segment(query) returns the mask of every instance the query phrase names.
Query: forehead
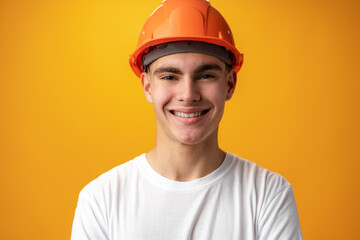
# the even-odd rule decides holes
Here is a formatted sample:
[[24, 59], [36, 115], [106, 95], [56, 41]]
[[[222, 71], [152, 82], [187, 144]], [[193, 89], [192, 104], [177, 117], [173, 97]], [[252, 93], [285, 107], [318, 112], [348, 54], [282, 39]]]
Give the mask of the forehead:
[[150, 71], [152, 72], [159, 68], [170, 67], [178, 69], [182, 71], [189, 71], [191, 72], [203, 65], [210, 65], [219, 66], [219, 70], [224, 71], [226, 67], [225, 63], [216, 57], [204, 54], [196, 53], [177, 53], [162, 57], [153, 62], [150, 66]]

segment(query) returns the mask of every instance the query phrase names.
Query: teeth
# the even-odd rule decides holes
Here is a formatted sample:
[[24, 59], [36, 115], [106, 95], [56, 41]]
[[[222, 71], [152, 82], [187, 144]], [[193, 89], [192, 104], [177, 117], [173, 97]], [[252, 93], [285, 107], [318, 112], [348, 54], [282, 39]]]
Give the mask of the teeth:
[[181, 117], [185, 118], [189, 118], [198, 117], [202, 115], [202, 112], [189, 113], [189, 114], [181, 112], [174, 112], [175, 115]]

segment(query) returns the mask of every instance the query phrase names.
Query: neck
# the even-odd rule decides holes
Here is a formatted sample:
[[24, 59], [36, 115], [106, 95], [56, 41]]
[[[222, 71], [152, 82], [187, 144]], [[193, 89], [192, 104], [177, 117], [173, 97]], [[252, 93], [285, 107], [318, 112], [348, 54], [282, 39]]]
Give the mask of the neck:
[[219, 148], [217, 138], [217, 131], [215, 131], [213, 136], [209, 136], [206, 140], [200, 143], [192, 145], [188, 145], [167, 139], [157, 139], [157, 143], [154, 149], [147, 153], [146, 157], [149, 163], [154, 170], [163, 176], [176, 181], [190, 181], [205, 176], [213, 171], [221, 165], [225, 157], [225, 153]]

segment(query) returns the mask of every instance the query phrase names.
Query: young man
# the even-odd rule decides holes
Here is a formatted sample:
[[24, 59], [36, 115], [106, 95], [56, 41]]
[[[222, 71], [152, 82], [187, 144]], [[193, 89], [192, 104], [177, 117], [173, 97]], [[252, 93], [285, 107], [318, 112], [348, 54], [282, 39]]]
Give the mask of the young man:
[[221, 150], [218, 144], [218, 127], [224, 111], [225, 102], [231, 98], [236, 86], [236, 74], [242, 65], [242, 55], [235, 47], [231, 32], [223, 17], [205, 0], [165, 0], [161, 6], [151, 15], [144, 27], [139, 39], [138, 47], [130, 59], [130, 64], [136, 75], [140, 77], [142, 85], [147, 101], [153, 104], [156, 117], [156, 147], [149, 152], [111, 170], [90, 183], [81, 191], [73, 225], [72, 239], [232, 239], [251, 240], [255, 239], [290, 240], [302, 239], [296, 207], [291, 186], [283, 177], [262, 168], [253, 163]]

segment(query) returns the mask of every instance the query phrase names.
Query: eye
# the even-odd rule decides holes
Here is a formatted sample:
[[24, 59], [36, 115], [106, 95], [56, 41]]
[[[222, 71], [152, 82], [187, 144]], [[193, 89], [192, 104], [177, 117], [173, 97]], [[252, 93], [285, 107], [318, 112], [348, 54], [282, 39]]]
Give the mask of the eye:
[[165, 76], [161, 76], [160, 79], [165, 80], [176, 80], [176, 77], [172, 75], [163, 75]]
[[214, 78], [216, 77], [212, 74], [202, 74], [197, 78], [200, 79], [209, 79]]

